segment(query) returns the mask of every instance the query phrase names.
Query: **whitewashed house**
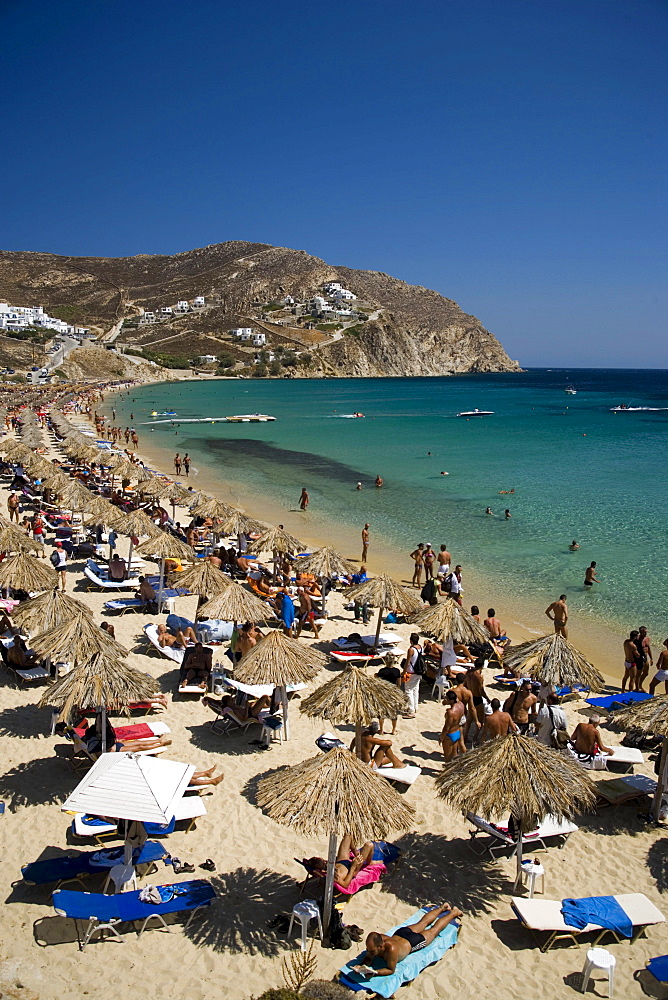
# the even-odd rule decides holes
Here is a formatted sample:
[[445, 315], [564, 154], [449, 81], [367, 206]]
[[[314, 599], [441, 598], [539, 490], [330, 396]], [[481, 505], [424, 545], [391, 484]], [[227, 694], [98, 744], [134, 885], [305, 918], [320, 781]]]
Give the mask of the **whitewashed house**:
[[166, 316], [169, 315], [173, 315], [173, 312], [172, 307], [167, 306], [165, 307], [161, 307], [160, 312], [162, 314]]
[[257, 347], [261, 347], [265, 345], [267, 341], [266, 338], [266, 334], [262, 332], [255, 332], [252, 338], [253, 346]]
[[175, 312], [180, 313], [186, 313], [190, 311], [190, 306], [187, 300], [179, 300], [176, 305]]
[[196, 359], [198, 363], [203, 364], [212, 364], [217, 363], [217, 356], [211, 355], [202, 355]]
[[193, 306], [198, 308], [205, 307], [205, 296], [196, 296], [193, 301]]
[[145, 311], [140, 318], [139, 323], [140, 326], [150, 325], [155, 323], [157, 321], [155, 313], [151, 311]]
[[244, 342], [247, 342], [251, 340], [253, 333], [253, 328], [236, 328], [230, 331], [231, 335]]
[[315, 296], [311, 299], [307, 301], [307, 307], [311, 314], [316, 315], [332, 311], [332, 306], [326, 299], [321, 296]]
[[356, 295], [351, 291], [342, 287], [340, 287], [333, 292], [333, 297], [337, 300], [342, 300], [353, 301], [356, 299]]
[[330, 295], [334, 295], [336, 291], [341, 290], [342, 286], [340, 282], [336, 281], [332, 281], [324, 284], [323, 288], [326, 293]]

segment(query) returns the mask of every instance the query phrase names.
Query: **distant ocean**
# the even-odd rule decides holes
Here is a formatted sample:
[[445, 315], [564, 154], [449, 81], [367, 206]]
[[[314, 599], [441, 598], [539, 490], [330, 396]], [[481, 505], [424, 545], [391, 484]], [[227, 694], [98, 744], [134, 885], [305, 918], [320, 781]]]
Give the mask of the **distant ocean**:
[[[373, 531], [409, 553], [418, 542], [446, 543], [459, 561], [494, 579], [505, 594], [547, 602], [566, 591], [572, 613], [624, 631], [644, 622], [659, 644], [668, 633], [665, 584], [668, 561], [666, 502], [668, 491], [668, 371], [536, 369], [521, 373], [442, 378], [226, 381], [164, 384], [133, 390], [129, 398], [116, 401], [118, 423], [135, 425], [142, 441], [170, 450], [190, 451], [194, 464], [220, 479], [247, 482], [252, 491], [294, 509], [303, 485], [310, 492], [312, 530], [317, 531], [317, 512], [358, 530], [368, 520]], [[179, 424], [179, 418], [221, 416], [262, 411], [278, 418], [267, 424]], [[588, 593], [583, 586], [584, 570], [595, 559], [601, 582]], [[455, 414], [475, 408], [494, 411], [492, 416], [467, 420]], [[155, 423], [151, 411], [177, 411], [172, 423]], [[616, 414], [609, 410], [620, 403], [649, 408]], [[377, 473], [386, 481], [383, 490], [373, 488]], [[567, 549], [573, 538], [581, 544], [578, 553]], [[571, 384], [577, 395], [563, 392]], [[506, 506], [513, 517], [504, 520]]]

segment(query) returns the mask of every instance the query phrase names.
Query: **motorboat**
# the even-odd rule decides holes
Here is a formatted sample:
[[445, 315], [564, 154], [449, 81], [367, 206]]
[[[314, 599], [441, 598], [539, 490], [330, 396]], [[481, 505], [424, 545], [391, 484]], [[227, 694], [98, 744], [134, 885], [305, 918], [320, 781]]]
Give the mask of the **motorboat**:
[[662, 412], [668, 410], [668, 407], [656, 407], [634, 406], [630, 406], [627, 404], [621, 404], [615, 407], [610, 408], [610, 412], [616, 413], [623, 412]]
[[573, 395], [577, 394], [577, 390], [572, 386], [567, 386], [563, 391], [567, 394]]
[[472, 417], [480, 417], [484, 416], [493, 415], [495, 411], [487, 411], [476, 408], [476, 409], [469, 411], [464, 411], [457, 413], [457, 417], [461, 417], [465, 418]]

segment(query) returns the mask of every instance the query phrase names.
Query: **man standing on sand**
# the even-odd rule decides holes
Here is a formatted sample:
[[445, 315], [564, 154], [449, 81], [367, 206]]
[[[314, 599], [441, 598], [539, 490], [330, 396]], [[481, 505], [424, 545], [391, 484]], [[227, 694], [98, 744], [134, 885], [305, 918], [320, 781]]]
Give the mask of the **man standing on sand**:
[[[464, 705], [466, 718], [466, 728], [462, 731], [460, 752], [465, 752], [466, 748], [465, 742], [471, 725], [477, 722], [477, 714], [472, 691], [466, 684], [465, 675], [460, 674], [455, 684], [449, 689], [457, 695], [459, 701]], [[443, 705], [448, 704], [445, 696], [442, 700]]]
[[309, 504], [309, 495], [306, 488], [302, 488], [299, 505], [302, 511], [306, 510]]
[[518, 728], [509, 713], [501, 710], [499, 699], [495, 698], [491, 700], [492, 713], [486, 716], [482, 731], [482, 742], [487, 741], [505, 736], [511, 731], [518, 732]]
[[[484, 704], [485, 694], [482, 670], [485, 662], [483, 658], [478, 658], [467, 667], [467, 671], [463, 682], [467, 689], [471, 692], [472, 698], [474, 718], [476, 722], [478, 731], [478, 740], [479, 742], [482, 729], [485, 719]], [[468, 731], [470, 727], [470, 718], [465, 736], [468, 736]]]
[[637, 690], [643, 691], [643, 684], [649, 672], [649, 667], [654, 665], [650, 639], [645, 626], [641, 626], [638, 631], [638, 637], [636, 640], [636, 644], [641, 654], [641, 661], [639, 667]]
[[448, 574], [450, 567], [452, 558], [445, 544], [440, 546], [439, 554], [437, 554], [438, 568], [437, 572], [439, 577], [443, 577]]
[[520, 734], [526, 735], [528, 731], [530, 723], [530, 718], [529, 713], [532, 711], [538, 700], [537, 696], [532, 693], [531, 685], [531, 681], [527, 679], [523, 681], [519, 689], [509, 696], [503, 707], [504, 712], [510, 713], [519, 730]]
[[450, 579], [450, 597], [461, 606], [463, 589], [462, 584], [462, 570], [461, 565], [457, 565]]
[[462, 751], [462, 721], [465, 714], [465, 706], [458, 698], [456, 693], [451, 689], [446, 692], [444, 703], [446, 707], [444, 726], [440, 738], [444, 758], [446, 762], [452, 759], [460, 753], [465, 751], [465, 745]]
[[628, 690], [633, 691], [637, 690], [638, 667], [638, 660], [639, 654], [636, 640], [640, 634], [637, 630], [633, 630], [623, 644], [624, 656], [624, 673], [621, 685], [621, 691], [625, 692], [627, 681], [629, 686]]
[[185, 475], [187, 477], [189, 477], [189, 474], [191, 461], [188, 453], [186, 453], [183, 458], [183, 463]]
[[12, 492], [7, 500], [7, 504], [10, 522], [14, 520], [18, 523], [19, 519], [20, 504], [20, 500], [16, 492]]
[[421, 581], [424, 562], [424, 543], [419, 543], [414, 551], [410, 553], [410, 558], [413, 558], [415, 564], [413, 573], [412, 582], [413, 586], [419, 588], [421, 587]]
[[173, 462], [175, 470], [176, 475], [179, 476], [181, 475], [181, 471], [182, 463], [181, 458], [179, 453], [177, 452], [174, 458]]
[[663, 643], [663, 648], [658, 657], [656, 665], [657, 671], [655, 675], [652, 679], [649, 686], [649, 692], [652, 696], [658, 684], [663, 680], [665, 693], [668, 696], [668, 637]]
[[368, 557], [369, 535], [369, 530], [370, 526], [369, 523], [365, 523], [361, 533], [362, 543], [362, 551], [361, 562], [366, 563]]
[[559, 634], [566, 639], [568, 638], [568, 630], [567, 626], [568, 618], [568, 611], [566, 603], [567, 596], [563, 593], [557, 601], [553, 602], [545, 611], [546, 616], [553, 622], [555, 634]]
[[597, 563], [593, 560], [588, 567], [585, 572], [584, 587], [592, 587], [594, 583], [598, 583], [599, 582], [596, 576], [596, 567]]

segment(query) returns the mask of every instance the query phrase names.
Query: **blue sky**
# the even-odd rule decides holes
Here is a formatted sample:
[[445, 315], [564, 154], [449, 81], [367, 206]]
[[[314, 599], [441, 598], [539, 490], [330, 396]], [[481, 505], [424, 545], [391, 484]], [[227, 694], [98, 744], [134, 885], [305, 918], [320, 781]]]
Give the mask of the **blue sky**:
[[442, 0], [412, 4], [388, 0], [330, 5], [249, 0], [244, 4], [166, 0], [69, 0], [64, 4], [6, 0], [0, 8], [3, 48], [2, 248], [82, 255], [170, 253], [236, 238], [304, 249], [334, 264], [379, 270], [438, 290], [478, 316], [525, 365], [668, 367], [666, 327], [666, 125], [668, 6], [664, 0]]

